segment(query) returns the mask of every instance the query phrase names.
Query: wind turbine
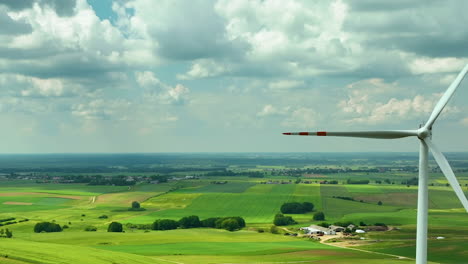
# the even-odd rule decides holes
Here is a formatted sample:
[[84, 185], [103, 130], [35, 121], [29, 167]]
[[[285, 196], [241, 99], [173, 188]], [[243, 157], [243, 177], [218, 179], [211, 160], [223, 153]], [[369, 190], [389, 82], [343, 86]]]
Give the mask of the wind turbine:
[[436, 105], [428, 120], [425, 125], [416, 130], [397, 130], [375, 131], [353, 131], [331, 132], [292, 132], [282, 133], [286, 135], [313, 136], [359, 137], [360, 138], [387, 139], [394, 139], [408, 137], [417, 137], [420, 142], [419, 169], [418, 197], [417, 214], [416, 258], [416, 264], [427, 264], [427, 242], [428, 220], [428, 150], [430, 149], [435, 160], [467, 212], [468, 212], [468, 201], [463, 192], [447, 160], [431, 140], [432, 134], [432, 128], [436, 120], [450, 99], [468, 71], [468, 63], [452, 83]]

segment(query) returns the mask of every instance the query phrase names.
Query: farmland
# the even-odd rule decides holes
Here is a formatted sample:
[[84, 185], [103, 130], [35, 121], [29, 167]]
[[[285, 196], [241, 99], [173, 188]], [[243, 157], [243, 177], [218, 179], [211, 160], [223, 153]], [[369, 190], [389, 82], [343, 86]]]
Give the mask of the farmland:
[[[254, 157], [250, 154], [211, 155], [207, 154], [147, 155], [140, 158], [131, 156], [131, 162], [119, 156], [114, 158], [98, 156], [93, 162], [94, 174], [81, 156], [50, 161], [42, 157], [0, 157], [0, 169], [3, 173], [0, 179], [0, 219], [14, 218], [14, 223], [2, 226], [13, 231], [13, 239], [0, 238], [0, 263], [223, 263], [274, 262], [369, 263], [395, 263], [396, 256], [377, 254], [382, 253], [407, 257], [398, 261], [411, 263], [414, 256], [417, 187], [404, 183], [416, 175], [411, 167], [418, 161], [410, 156], [409, 161], [397, 155], [347, 156], [327, 154], [323, 156], [307, 154], [265, 154]], [[468, 256], [468, 217], [443, 177], [432, 164], [429, 225], [429, 260], [438, 263], [462, 263]], [[311, 220], [316, 211], [323, 211], [326, 217], [325, 222], [382, 223], [394, 227], [391, 231], [365, 233], [360, 240], [349, 240], [345, 248], [336, 247], [334, 243], [322, 243], [306, 238], [284, 235], [293, 232], [300, 233], [299, 227], [324, 222]], [[248, 225], [241, 230], [233, 232], [210, 228], [177, 229], [168, 231], [137, 229], [134, 225], [149, 225], [157, 219], [178, 219], [195, 214], [200, 218], [241, 216]], [[301, 214], [290, 214], [298, 224], [279, 228], [279, 234], [270, 233], [273, 219], [285, 202], [312, 202], [315, 211]], [[71, 182], [74, 177], [90, 181], [99, 174], [100, 180], [116, 177], [129, 181], [129, 185], [95, 185]], [[465, 192], [468, 181], [465, 167], [468, 157], [463, 154], [454, 155], [456, 174]], [[57, 233], [33, 233], [35, 223], [49, 221], [68, 227]], [[124, 224], [124, 233], [106, 232], [111, 221]], [[369, 184], [347, 184], [348, 178], [369, 180]], [[144, 210], [129, 211], [132, 201], [138, 201]], [[97, 227], [95, 232], [83, 231], [88, 226]], [[253, 174], [245, 173], [253, 171], [262, 175]], [[98, 259], [102, 262], [94, 262], [89, 259]], [[446, 239], [437, 240], [440, 235]]]

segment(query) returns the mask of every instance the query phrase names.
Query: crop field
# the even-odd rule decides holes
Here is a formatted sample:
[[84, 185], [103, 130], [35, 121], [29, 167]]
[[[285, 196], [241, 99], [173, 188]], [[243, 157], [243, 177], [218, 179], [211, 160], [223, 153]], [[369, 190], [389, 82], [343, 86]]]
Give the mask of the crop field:
[[[12, 239], [0, 237], [0, 263], [181, 263], [315, 263], [413, 263], [415, 248], [415, 235], [417, 187], [403, 182], [415, 176], [413, 172], [389, 171], [375, 175], [363, 172], [312, 174], [304, 172], [302, 177], [293, 174], [302, 168], [322, 170], [350, 168], [358, 170], [375, 166], [348, 165], [344, 166], [296, 164], [251, 164], [249, 159], [249, 164], [234, 164], [227, 166], [240, 175], [226, 176], [218, 169], [220, 176], [188, 178], [184, 175], [202, 175], [195, 165], [184, 165], [174, 164], [165, 176], [180, 178], [150, 185], [149, 180], [132, 185], [91, 185], [84, 183], [37, 183], [25, 180], [0, 180], [0, 219], [14, 218], [13, 223], [0, 222], [0, 229], [8, 228], [14, 234]], [[440, 174], [431, 174], [429, 228], [429, 260], [435, 263], [464, 263], [468, 256], [468, 219], [459, 202]], [[394, 229], [384, 232], [369, 232], [348, 243], [347, 248], [337, 247], [342, 242], [320, 243], [312, 239], [283, 235], [287, 233], [301, 233], [299, 228], [323, 222], [349, 222], [358, 224], [362, 222], [368, 224], [385, 223]], [[239, 231], [231, 232], [221, 229], [201, 228], [161, 231], [137, 229], [134, 225], [150, 225], [157, 219], [165, 218], [177, 220], [194, 214], [200, 218], [239, 216], [245, 219], [247, 226]], [[283, 204], [289, 202], [310, 202], [314, 204], [314, 211], [300, 214], [288, 214], [298, 223], [278, 228], [278, 235], [270, 232], [273, 220]], [[68, 227], [57, 233], [33, 233], [35, 223], [47, 221]], [[112, 221], [123, 223], [125, 233], [107, 232], [107, 228]], [[129, 172], [128, 177], [161, 177], [153, 174]], [[346, 184], [349, 178], [365, 180], [370, 179], [369, 184]], [[325, 214], [325, 221], [314, 221], [313, 217], [318, 210]], [[462, 174], [460, 182], [465, 192], [468, 192], [466, 175]], [[265, 173], [263, 178], [246, 177], [243, 172], [250, 173]], [[133, 201], [141, 203], [142, 210], [129, 210]], [[102, 177], [121, 177], [122, 173], [106, 172]], [[67, 174], [61, 171], [52, 173], [56, 178]], [[319, 184], [325, 180], [330, 181], [335, 180], [338, 184]], [[91, 226], [98, 230], [90, 232], [83, 231]], [[384, 180], [393, 184], [376, 183]], [[395, 255], [407, 258], [398, 260]], [[446, 237], [442, 241], [435, 237]], [[177, 172], [177, 167], [185, 170]]]

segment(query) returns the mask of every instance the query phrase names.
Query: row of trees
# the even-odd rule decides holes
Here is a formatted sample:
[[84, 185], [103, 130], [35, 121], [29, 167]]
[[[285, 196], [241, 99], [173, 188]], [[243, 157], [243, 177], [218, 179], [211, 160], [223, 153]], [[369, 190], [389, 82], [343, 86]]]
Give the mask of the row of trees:
[[300, 202], [291, 202], [289, 203], [284, 203], [281, 207], [280, 209], [281, 213], [286, 214], [300, 214], [309, 212], [313, 211], [314, 207], [314, 206], [312, 203], [308, 202], [298, 203]]
[[218, 171], [214, 171], [206, 173], [205, 176], [247, 176], [253, 178], [264, 178], [265, 176], [266, 175], [262, 172], [258, 171], [249, 171], [235, 172], [231, 170], [225, 169]]
[[245, 220], [241, 217], [214, 217], [201, 220], [195, 215], [187, 216], [182, 218], [178, 221], [173, 220], [169, 219], [159, 219], [155, 221], [152, 225], [152, 230], [168, 230], [180, 228], [186, 229], [190, 228], [205, 227], [212, 228], [225, 229], [231, 231], [239, 230], [245, 226]]
[[348, 179], [347, 182], [347, 184], [369, 184], [370, 181], [366, 179], [367, 180], [361, 179]]
[[[225, 229], [229, 231], [235, 231], [244, 228], [246, 225], [245, 220], [241, 217], [215, 217], [209, 218], [202, 220], [196, 215], [189, 216], [183, 217], [178, 221], [170, 219], [159, 219], [155, 220], [152, 224], [138, 224], [140, 225], [131, 224], [125, 225], [129, 228], [143, 229], [162, 230], [171, 230], [180, 228], [183, 229], [196, 228], [203, 227], [210, 228]], [[108, 232], [122, 232], [123, 228], [121, 224], [117, 222], [112, 222], [108, 228]]]

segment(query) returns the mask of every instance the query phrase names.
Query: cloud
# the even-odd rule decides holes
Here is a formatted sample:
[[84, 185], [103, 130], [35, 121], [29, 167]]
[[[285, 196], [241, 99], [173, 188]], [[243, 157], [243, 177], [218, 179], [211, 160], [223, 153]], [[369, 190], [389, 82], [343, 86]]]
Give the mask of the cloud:
[[187, 103], [188, 99], [188, 95], [190, 91], [189, 89], [184, 86], [178, 83], [175, 87], [171, 88], [170, 88], [164, 93], [160, 96], [162, 102], [169, 104], [174, 104], [179, 105]]
[[20, 73], [24, 75], [29, 75], [41, 78], [52, 78], [56, 77], [79, 78], [101, 77], [114, 72], [125, 71], [137, 67], [155, 65], [155, 59], [152, 52], [148, 50], [151, 46], [150, 41], [139, 39], [130, 39], [118, 28], [114, 26], [107, 20], [100, 20], [85, 0], [78, 0], [73, 14], [67, 17], [61, 17], [56, 10], [50, 7], [54, 2], [57, 8], [62, 1], [52, 1], [46, 5], [35, 5], [30, 9], [26, 9], [10, 15], [17, 21], [23, 21], [31, 26], [32, 30], [31, 34], [24, 34], [12, 37], [7, 41], [0, 44], [0, 69], [4, 72]]
[[33, 8], [35, 4], [42, 6], [47, 6], [53, 9], [60, 16], [72, 16], [73, 12], [76, 5], [76, 0], [13, 0], [15, 1], [7, 0], [0, 0], [0, 5], [4, 5], [13, 11], [21, 11], [27, 9]]
[[16, 20], [9, 16], [7, 12], [0, 7], [0, 25], [2, 25], [0, 28], [0, 35], [18, 35], [27, 34], [32, 32], [32, 28], [30, 24], [27, 23], [23, 20]]
[[270, 89], [279, 91], [283, 90], [287, 90], [298, 87], [302, 86], [306, 83], [304, 81], [292, 80], [282, 80], [278, 81], [272, 82], [268, 85]]
[[[467, 2], [453, 0], [443, 1], [393, 1], [383, 4], [372, 3], [372, 1], [358, 1], [355, 0], [346, 2], [351, 6], [355, 19], [346, 21], [345, 25], [345, 29], [367, 37], [364, 41], [366, 45], [373, 49], [377, 48], [386, 47], [389, 49], [395, 49], [421, 56], [434, 57], [468, 57], [468, 52], [462, 47], [466, 47], [468, 43], [468, 31], [464, 25], [468, 22], [468, 18], [464, 15], [464, 11], [468, 6]], [[368, 37], [372, 33], [372, 38]]]
[[[440, 98], [442, 94], [422, 95], [419, 94], [412, 97], [404, 97], [399, 99], [394, 97], [387, 98], [393, 94], [398, 94], [402, 89], [398, 83], [386, 83], [381, 79], [371, 79], [354, 83], [347, 86], [349, 94], [347, 100], [341, 100], [338, 104], [338, 108], [345, 114], [347, 123], [361, 123], [372, 124], [399, 122], [403, 120], [427, 119], [433, 108]], [[454, 113], [459, 112], [455, 107], [447, 107], [444, 111]]]
[[319, 116], [313, 109], [304, 107], [301, 107], [291, 112], [288, 118], [285, 119], [281, 124], [282, 126], [289, 127], [293, 127], [299, 129], [304, 128], [311, 128], [315, 126], [317, 122]]
[[181, 84], [178, 84], [173, 87], [167, 84], [162, 82], [155, 76], [153, 72], [147, 71], [143, 72], [135, 72], [135, 79], [139, 86], [146, 89], [144, 94], [144, 98], [154, 103], [159, 103], [173, 105], [181, 105], [185, 104], [189, 101], [189, 97], [190, 89]]
[[135, 75], [137, 83], [142, 87], [151, 87], [158, 86], [162, 85], [162, 84], [159, 79], [156, 78], [153, 72], [147, 71], [143, 71], [145, 72], [135, 72]]
[[126, 100], [111, 100], [97, 99], [86, 103], [76, 104], [72, 106], [72, 115], [88, 120], [125, 120], [129, 119], [130, 110], [133, 104]]
[[241, 55], [244, 48], [244, 44], [233, 39], [227, 39], [225, 32], [225, 20], [215, 12], [213, 5], [211, 1], [193, 1], [189, 8], [184, 2], [164, 1], [158, 1], [158, 8], [149, 8], [154, 5], [154, 1], [142, 0], [136, 0], [127, 3], [125, 6], [132, 9], [136, 17], [145, 24], [146, 33], [157, 42], [156, 51], [163, 57], [173, 60], [190, 60], [206, 58], [217, 58], [229, 56], [237, 56]]
[[189, 71], [184, 74], [178, 74], [176, 78], [183, 80], [189, 80], [205, 78], [211, 77], [215, 77], [227, 72], [231, 71], [223, 65], [218, 63], [211, 59], [202, 59], [194, 62], [191, 67]]
[[429, 58], [425, 57], [423, 58], [419, 58], [412, 61], [409, 66], [410, 70], [415, 74], [438, 73], [446, 73], [457, 72], [461, 70], [466, 63], [466, 60], [457, 58]]
[[257, 116], [260, 117], [277, 116], [281, 116], [286, 115], [289, 111], [290, 107], [284, 107], [281, 109], [279, 109], [270, 104], [266, 104], [262, 109], [262, 110], [257, 113]]

